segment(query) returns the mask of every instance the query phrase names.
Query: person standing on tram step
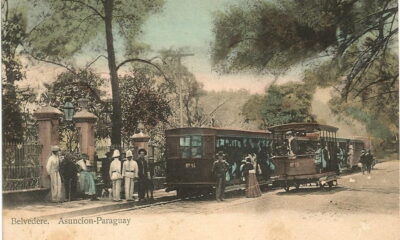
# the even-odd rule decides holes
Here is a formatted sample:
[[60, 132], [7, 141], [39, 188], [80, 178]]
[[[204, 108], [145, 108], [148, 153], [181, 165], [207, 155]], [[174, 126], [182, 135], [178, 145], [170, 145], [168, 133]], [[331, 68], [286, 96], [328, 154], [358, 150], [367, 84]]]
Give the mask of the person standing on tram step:
[[148, 152], [144, 149], [139, 149], [138, 152], [139, 155], [137, 161], [138, 168], [139, 172], [138, 177], [139, 175], [138, 182], [138, 193], [139, 201], [141, 201], [145, 199], [145, 194], [147, 191], [148, 187], [148, 183], [150, 176], [150, 174], [147, 162], [145, 158], [147, 153]]
[[325, 146], [325, 144], [322, 144], [318, 143], [318, 148], [315, 153], [315, 163], [317, 167], [317, 171], [318, 173], [322, 173], [327, 167], [327, 163], [329, 160], [329, 155], [328, 151]]
[[111, 181], [112, 181], [112, 187], [113, 201], [117, 201], [117, 202], [121, 201], [120, 197], [121, 189], [122, 176], [121, 171], [121, 161], [119, 160], [120, 154], [119, 150], [117, 148], [115, 151], [114, 149], [113, 157], [112, 155], [113, 160], [110, 165], [109, 173]]
[[134, 189], [134, 182], [138, 177], [138, 167], [137, 162], [133, 160], [133, 156], [132, 151], [128, 150], [126, 153], [127, 161], [124, 161], [122, 171], [122, 175], [124, 178], [125, 186], [125, 197], [127, 201], [134, 201], [134, 195], [133, 197]]
[[63, 182], [65, 190], [65, 196], [68, 201], [74, 200], [76, 196], [77, 182], [77, 177], [78, 171], [77, 166], [71, 153], [66, 153], [65, 156], [64, 160], [61, 162], [60, 166], [60, 170], [61, 176], [64, 182]]
[[219, 201], [224, 201], [224, 197], [226, 178], [226, 172], [227, 172], [229, 168], [229, 164], [228, 163], [224, 158], [224, 153], [220, 150], [217, 155], [217, 159], [213, 164], [212, 174], [216, 177], [216, 200]]
[[60, 160], [58, 155], [59, 155], [60, 148], [57, 146], [52, 146], [51, 149], [51, 156], [48, 158], [46, 166], [47, 173], [50, 175], [51, 187], [51, 201], [54, 202], [59, 203], [63, 201], [62, 196], [62, 185], [61, 178], [59, 170], [60, 170]]

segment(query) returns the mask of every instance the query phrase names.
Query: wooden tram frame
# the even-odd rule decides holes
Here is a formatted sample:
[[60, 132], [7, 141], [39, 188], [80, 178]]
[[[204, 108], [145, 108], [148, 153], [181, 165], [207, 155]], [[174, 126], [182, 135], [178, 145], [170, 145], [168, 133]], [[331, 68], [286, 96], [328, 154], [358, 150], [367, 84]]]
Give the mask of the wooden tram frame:
[[274, 146], [273, 148], [276, 152], [279, 135], [285, 142], [286, 135], [289, 131], [294, 132], [301, 132], [310, 134], [309, 139], [327, 144], [330, 160], [328, 163], [327, 171], [323, 172], [318, 172], [317, 169], [312, 167], [315, 159], [315, 153], [304, 154], [300, 155], [293, 154], [295, 155], [274, 156], [272, 160], [277, 167], [276, 175], [273, 177], [274, 185], [281, 187], [287, 191], [289, 191], [291, 186], [294, 186], [297, 190], [301, 184], [309, 184], [314, 183], [322, 188], [327, 185], [331, 187], [335, 184], [337, 185], [338, 174], [337, 163], [337, 140], [336, 133], [338, 128], [332, 126], [315, 123], [292, 123], [270, 127], [268, 130], [272, 132]]
[[[178, 128], [170, 129], [165, 131], [166, 141], [166, 158], [167, 166], [166, 185], [166, 191], [170, 191], [177, 190], [178, 196], [185, 196], [194, 192], [210, 192], [216, 184], [211, 172], [217, 151], [216, 147], [218, 138], [226, 137], [227, 138], [246, 138], [271, 140], [271, 135], [269, 131], [253, 131], [232, 129], [212, 128], [188, 127], [186, 128]], [[180, 137], [188, 137], [190, 136], [201, 136], [202, 142], [202, 157], [197, 159], [191, 158], [182, 158], [180, 142]]]

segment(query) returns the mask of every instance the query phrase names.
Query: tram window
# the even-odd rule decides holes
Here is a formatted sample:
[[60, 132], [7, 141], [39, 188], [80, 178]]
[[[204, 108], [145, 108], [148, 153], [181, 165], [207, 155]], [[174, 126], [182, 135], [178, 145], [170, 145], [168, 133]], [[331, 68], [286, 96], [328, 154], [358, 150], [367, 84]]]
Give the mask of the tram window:
[[180, 143], [181, 157], [184, 158], [201, 158], [202, 156], [202, 137], [200, 136], [186, 136], [180, 138]]

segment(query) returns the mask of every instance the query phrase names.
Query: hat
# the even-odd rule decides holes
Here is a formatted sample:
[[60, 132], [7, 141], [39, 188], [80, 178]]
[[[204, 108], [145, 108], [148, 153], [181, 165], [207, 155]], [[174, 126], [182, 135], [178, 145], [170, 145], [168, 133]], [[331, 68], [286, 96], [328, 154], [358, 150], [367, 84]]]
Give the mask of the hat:
[[82, 153], [81, 156], [82, 158], [87, 159], [90, 157], [85, 153]]
[[115, 158], [120, 157], [120, 153], [118, 149], [117, 149], [115, 150], [114, 151], [114, 152], [112, 156], [112, 158]]
[[129, 151], [126, 151], [126, 157], [128, 158], [129, 157], [133, 157], [132, 151], [131, 150], [127, 150]]
[[60, 148], [56, 145], [55, 145], [51, 147], [51, 151], [53, 152], [58, 151], [60, 151]]
[[147, 154], [147, 151], [146, 150], [142, 148], [143, 149], [139, 149], [138, 151], [139, 155], [141, 152], [144, 152], [144, 154]]
[[223, 151], [219, 151], [217, 154], [217, 156], [224, 156], [224, 155]]

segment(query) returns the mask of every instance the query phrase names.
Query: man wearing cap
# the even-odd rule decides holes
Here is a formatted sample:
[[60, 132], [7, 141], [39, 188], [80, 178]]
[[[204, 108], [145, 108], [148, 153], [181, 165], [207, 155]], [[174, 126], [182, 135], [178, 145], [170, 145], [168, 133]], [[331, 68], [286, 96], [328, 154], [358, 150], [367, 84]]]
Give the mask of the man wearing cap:
[[51, 149], [52, 152], [50, 157], [48, 158], [46, 166], [47, 173], [50, 175], [51, 187], [51, 198], [52, 202], [62, 202], [62, 185], [61, 178], [59, 170], [60, 170], [60, 160], [58, 155], [60, 148], [57, 146], [52, 146]]
[[122, 178], [121, 169], [121, 161], [119, 160], [120, 154], [119, 150], [117, 148], [115, 151], [114, 149], [113, 157], [112, 155], [113, 160], [111, 163], [109, 171], [110, 178], [112, 181], [112, 183], [113, 201], [121, 201], [120, 197], [121, 187]]
[[229, 167], [228, 161], [224, 160], [224, 155], [222, 151], [219, 151], [217, 155], [217, 159], [213, 164], [212, 174], [216, 177], [216, 197], [217, 201], [223, 201], [224, 199], [224, 195], [226, 179], [226, 173]]
[[125, 196], [127, 201], [133, 201], [134, 199], [133, 195], [134, 191], [134, 180], [138, 178], [138, 167], [137, 162], [133, 160], [133, 156], [132, 151], [128, 150], [126, 153], [127, 161], [124, 161], [123, 165], [122, 174], [123, 178], [124, 176], [125, 184]]
[[138, 186], [139, 184], [138, 193], [139, 201], [144, 200], [145, 196], [146, 191], [147, 193], [148, 187], [148, 181], [150, 178], [150, 174], [147, 162], [145, 158], [147, 151], [144, 149], [140, 149], [138, 152], [139, 155], [137, 161], [136, 160], [138, 167]]

